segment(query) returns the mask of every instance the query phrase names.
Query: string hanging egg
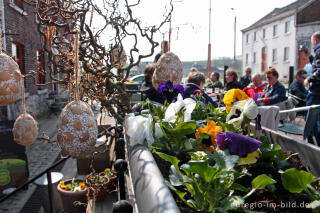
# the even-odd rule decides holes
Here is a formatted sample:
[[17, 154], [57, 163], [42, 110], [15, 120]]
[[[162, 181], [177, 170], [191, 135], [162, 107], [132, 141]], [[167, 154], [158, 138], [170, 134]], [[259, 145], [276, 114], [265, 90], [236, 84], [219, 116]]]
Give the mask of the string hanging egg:
[[88, 104], [81, 101], [72, 101], [64, 107], [60, 115], [57, 126], [57, 142], [61, 149], [67, 154], [75, 158], [90, 158], [95, 150], [95, 145], [97, 138], [98, 134], [98, 130], [96, 120], [92, 111]]
[[35, 141], [36, 141], [38, 134], [38, 124], [31, 115], [27, 113], [23, 113], [17, 118], [14, 124], [12, 132], [13, 132], [14, 140], [17, 143], [21, 145], [26, 146], [31, 144]]
[[171, 52], [167, 52], [160, 57], [156, 65], [155, 71], [153, 75], [152, 80], [153, 87], [157, 90], [160, 83], [161, 83], [165, 82], [169, 80], [174, 84], [180, 84], [182, 79], [182, 75], [183, 69], [182, 64], [179, 58], [175, 54]]
[[7, 55], [1, 52], [0, 55], [0, 106], [3, 106], [14, 103], [20, 98], [21, 90], [21, 75], [18, 64], [10, 57]]

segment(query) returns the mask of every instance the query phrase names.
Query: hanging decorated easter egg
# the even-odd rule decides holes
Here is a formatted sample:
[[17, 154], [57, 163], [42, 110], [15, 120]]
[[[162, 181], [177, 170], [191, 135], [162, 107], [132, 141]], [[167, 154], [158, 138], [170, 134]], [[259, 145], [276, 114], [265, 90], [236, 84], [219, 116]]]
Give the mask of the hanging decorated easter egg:
[[167, 52], [160, 57], [156, 65], [155, 71], [153, 75], [152, 80], [153, 87], [157, 90], [160, 83], [167, 82], [169, 79], [173, 84], [180, 84], [182, 79], [183, 71], [183, 69], [182, 64], [180, 60], [175, 54], [171, 52]]
[[22, 114], [16, 119], [16, 120], [14, 124], [12, 132], [13, 132], [14, 140], [17, 143], [21, 145], [26, 146], [32, 144], [37, 139], [38, 133], [38, 124], [30, 114], [26, 113]]
[[113, 48], [111, 52], [110, 59], [111, 57], [111, 63], [112, 67], [119, 69], [124, 67], [126, 65], [127, 57], [125, 52], [124, 49], [119, 46]]
[[77, 158], [90, 158], [95, 150], [95, 145], [97, 138], [98, 134], [98, 130], [96, 120], [92, 111], [89, 105], [81, 101], [72, 101], [64, 107], [60, 115], [57, 125], [57, 142], [60, 147], [64, 152], [72, 157]]
[[0, 106], [3, 106], [14, 103], [20, 98], [21, 90], [21, 75], [18, 64], [10, 57], [4, 53], [0, 53]]

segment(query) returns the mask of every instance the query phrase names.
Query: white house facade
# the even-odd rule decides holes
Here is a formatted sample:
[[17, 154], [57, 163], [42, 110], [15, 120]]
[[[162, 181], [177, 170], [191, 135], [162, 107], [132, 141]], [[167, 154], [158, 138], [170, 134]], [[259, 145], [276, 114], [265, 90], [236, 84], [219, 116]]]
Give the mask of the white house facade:
[[[319, 8], [313, 8], [318, 5], [313, 5], [316, 1], [319, 5], [320, 0], [299, 0], [283, 8], [277, 8], [249, 27], [242, 30], [242, 45], [243, 71], [248, 67], [252, 68], [253, 73], [261, 73], [270, 67], [275, 67], [278, 72], [281, 80], [288, 81], [290, 67], [294, 67], [295, 71], [307, 62], [301, 62], [299, 51], [303, 48], [311, 49], [310, 37], [314, 32], [320, 30], [320, 17], [318, 22], [308, 22], [307, 18], [304, 16], [305, 10], [315, 10], [319, 11]], [[297, 20], [304, 20], [305, 23], [301, 24], [297, 23]]]

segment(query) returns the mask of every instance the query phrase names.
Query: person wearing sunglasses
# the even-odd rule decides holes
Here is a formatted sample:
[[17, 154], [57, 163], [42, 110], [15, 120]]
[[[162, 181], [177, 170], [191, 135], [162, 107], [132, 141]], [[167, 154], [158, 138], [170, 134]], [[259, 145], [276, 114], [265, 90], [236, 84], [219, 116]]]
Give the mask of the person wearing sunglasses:
[[266, 77], [268, 83], [266, 87], [264, 89], [257, 101], [260, 105], [271, 105], [279, 103], [287, 99], [286, 94], [286, 90], [285, 88], [278, 80], [279, 75], [277, 71], [274, 67], [271, 67], [271, 68], [265, 71]]
[[299, 103], [295, 106], [297, 107], [301, 107], [306, 106], [306, 98], [308, 93], [304, 85], [304, 82], [307, 76], [307, 72], [304, 70], [300, 70], [296, 73], [295, 78], [295, 80], [291, 83], [289, 89], [289, 93], [299, 98]]

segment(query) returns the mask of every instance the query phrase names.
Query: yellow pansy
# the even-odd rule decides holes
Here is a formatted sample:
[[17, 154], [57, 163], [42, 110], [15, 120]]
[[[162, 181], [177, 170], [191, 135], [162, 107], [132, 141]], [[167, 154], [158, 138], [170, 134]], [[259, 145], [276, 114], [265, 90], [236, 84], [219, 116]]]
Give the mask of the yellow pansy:
[[239, 89], [230, 89], [224, 96], [223, 101], [226, 106], [226, 112], [229, 113], [233, 105], [236, 101], [240, 101], [243, 100], [248, 99], [248, 95], [247, 97], [246, 93]]
[[261, 152], [259, 149], [255, 151], [251, 153], [250, 153], [245, 157], [239, 158], [238, 162], [236, 163], [239, 165], [247, 165], [256, 163], [258, 158], [260, 157], [261, 153]]
[[[203, 128], [201, 127], [196, 131], [195, 136], [196, 138], [200, 138], [200, 134], [202, 133], [206, 133], [211, 135], [210, 137], [210, 141], [213, 146], [217, 145], [215, 139], [217, 134], [222, 131], [222, 127], [221, 126], [217, 126], [215, 122], [213, 120], [209, 120], [208, 122], [207, 120], [207, 126], [206, 126]], [[213, 151], [212, 148], [209, 147], [204, 150], [212, 152]], [[199, 147], [203, 149], [205, 148], [201, 147]]]
[[110, 171], [110, 168], [107, 168], [103, 171], [106, 173]]
[[71, 189], [71, 185], [69, 184], [67, 185], [65, 185], [65, 190], [70, 190]]

